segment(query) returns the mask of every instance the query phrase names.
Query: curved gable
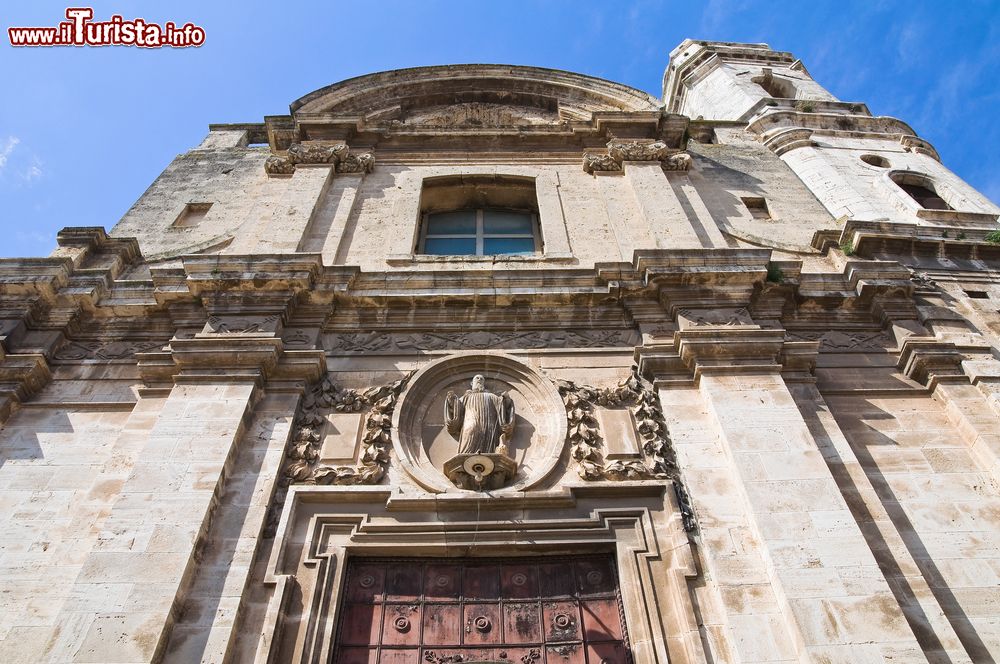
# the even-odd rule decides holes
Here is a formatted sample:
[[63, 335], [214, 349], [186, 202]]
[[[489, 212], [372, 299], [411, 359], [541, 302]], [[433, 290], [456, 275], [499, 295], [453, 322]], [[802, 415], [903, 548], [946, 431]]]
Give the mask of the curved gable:
[[394, 70], [357, 77], [316, 90], [293, 102], [289, 108], [296, 117], [318, 114], [358, 116], [367, 120], [397, 121], [407, 124], [492, 126], [557, 123], [564, 121], [588, 121], [595, 112], [658, 111], [663, 107], [659, 100], [645, 92], [606, 80], [560, 70], [508, 65], [447, 65]]

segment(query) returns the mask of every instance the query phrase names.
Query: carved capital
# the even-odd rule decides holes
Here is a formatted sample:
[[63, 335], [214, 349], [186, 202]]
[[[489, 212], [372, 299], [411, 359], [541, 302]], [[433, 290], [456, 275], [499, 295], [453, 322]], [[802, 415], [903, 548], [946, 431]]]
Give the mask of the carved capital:
[[659, 161], [664, 169], [668, 171], [684, 171], [688, 170], [692, 162], [689, 154], [670, 149], [663, 141], [623, 141], [613, 139], [607, 143], [608, 154], [588, 153], [584, 154], [583, 169], [590, 174], [599, 171], [621, 171], [625, 161]]
[[664, 170], [671, 171], [685, 171], [689, 170], [692, 163], [692, 158], [687, 152], [679, 152], [669, 156], [661, 162]]
[[351, 154], [348, 146], [343, 143], [332, 144], [298, 143], [292, 143], [289, 147], [285, 156], [271, 155], [265, 161], [264, 167], [266, 173], [270, 175], [285, 175], [294, 173], [297, 165], [326, 165], [333, 166], [338, 173], [369, 173], [374, 167], [374, 158], [371, 153]]
[[293, 164], [335, 164], [348, 156], [349, 150], [346, 144], [341, 143], [333, 145], [293, 143], [288, 150], [288, 157]]
[[583, 165], [584, 171], [588, 173], [593, 173], [599, 171], [622, 171], [621, 163], [616, 161], [609, 155], [604, 155], [596, 153], [586, 153], [584, 156]]
[[650, 142], [632, 141], [620, 141], [612, 140], [607, 144], [609, 155], [613, 160], [619, 163], [626, 161], [662, 161], [668, 158], [671, 152], [667, 145], [661, 141]]
[[293, 161], [287, 157], [277, 156], [272, 155], [267, 157], [264, 163], [264, 171], [269, 175], [289, 175], [295, 172], [295, 165]]
[[336, 173], [371, 173], [374, 167], [374, 156], [370, 153], [362, 153], [360, 154], [347, 154], [336, 164]]

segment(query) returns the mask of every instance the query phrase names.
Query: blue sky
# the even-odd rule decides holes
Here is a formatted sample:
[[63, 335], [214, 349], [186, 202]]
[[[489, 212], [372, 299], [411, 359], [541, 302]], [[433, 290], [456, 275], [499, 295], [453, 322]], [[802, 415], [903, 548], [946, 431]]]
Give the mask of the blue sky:
[[116, 14], [156, 22], [196, 23], [206, 29], [206, 45], [191, 49], [85, 48], [11, 48], [5, 35], [8, 26], [51, 26], [63, 19], [66, 4], [37, 0], [30, 3], [6, 3], [0, 14], [0, 71], [4, 80], [0, 105], [0, 256], [45, 256], [53, 249], [55, 233], [64, 226], [103, 226], [110, 229], [175, 155], [195, 146], [214, 122], [260, 122], [264, 115], [288, 113], [288, 103], [314, 89], [356, 75], [399, 67], [470, 62], [522, 64], [567, 69], [625, 83], [658, 95], [669, 51], [685, 38], [769, 43], [773, 48], [794, 52], [820, 83], [842, 100], [866, 102], [875, 114], [900, 117], [938, 148], [946, 165], [996, 201], [1000, 201], [1000, 3], [983, 0], [936, 2], [907, 1], [757, 2], [746, 0], [590, 2], [379, 1], [241, 1], [103, 2], [93, 5], [97, 20]]

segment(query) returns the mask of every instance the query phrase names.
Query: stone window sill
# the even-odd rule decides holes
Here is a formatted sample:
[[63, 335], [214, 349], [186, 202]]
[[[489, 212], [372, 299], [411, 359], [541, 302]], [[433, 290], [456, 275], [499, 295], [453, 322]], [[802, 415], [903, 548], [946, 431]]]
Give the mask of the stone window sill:
[[572, 253], [556, 253], [537, 253], [521, 255], [490, 255], [486, 256], [472, 255], [435, 255], [413, 254], [392, 254], [387, 257], [386, 261], [389, 265], [400, 266], [430, 264], [447, 264], [466, 263], [476, 265], [480, 264], [515, 263], [571, 263], [576, 261]]

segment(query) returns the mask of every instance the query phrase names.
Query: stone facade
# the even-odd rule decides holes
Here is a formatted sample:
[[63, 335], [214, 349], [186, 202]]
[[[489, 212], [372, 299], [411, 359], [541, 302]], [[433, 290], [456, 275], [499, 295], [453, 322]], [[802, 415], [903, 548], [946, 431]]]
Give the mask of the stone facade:
[[[173, 161], [112, 230], [66, 227], [50, 258], [0, 259], [0, 662], [506, 662], [541, 663], [992, 662], [1000, 657], [1000, 210], [948, 170], [904, 122], [832, 97], [793, 56], [762, 45], [686, 41], [671, 53], [662, 100], [619, 84], [560, 71], [493, 65], [427, 67], [362, 76], [315, 91], [260, 124], [212, 125], [205, 142]], [[536, 251], [498, 253], [488, 223], [502, 212], [527, 221]], [[431, 250], [431, 222], [459, 209], [473, 225], [443, 237], [477, 247], [452, 254]], [[460, 426], [488, 439], [486, 447], [457, 454]]]

